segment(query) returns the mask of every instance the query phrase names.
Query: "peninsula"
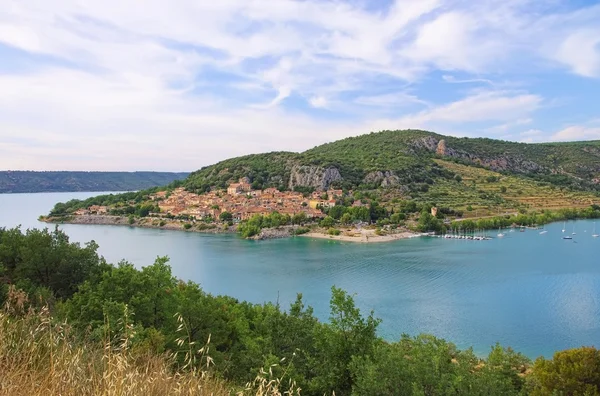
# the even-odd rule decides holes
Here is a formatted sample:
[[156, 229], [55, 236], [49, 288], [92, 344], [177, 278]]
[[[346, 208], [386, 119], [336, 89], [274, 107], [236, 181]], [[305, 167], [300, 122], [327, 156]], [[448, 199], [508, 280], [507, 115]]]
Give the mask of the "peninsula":
[[346, 139], [316, 147], [303, 153], [277, 152], [233, 158], [198, 170], [180, 182], [138, 192], [94, 197], [87, 200], [58, 203], [43, 220], [53, 222], [112, 224], [206, 232], [239, 232], [242, 237], [261, 239], [306, 234], [311, 236], [358, 242], [390, 241], [427, 232], [468, 232], [480, 229], [514, 226], [533, 226], [563, 219], [600, 217], [600, 141], [530, 144], [475, 138], [457, 138], [424, 131], [407, 130], [403, 131], [384, 131]]

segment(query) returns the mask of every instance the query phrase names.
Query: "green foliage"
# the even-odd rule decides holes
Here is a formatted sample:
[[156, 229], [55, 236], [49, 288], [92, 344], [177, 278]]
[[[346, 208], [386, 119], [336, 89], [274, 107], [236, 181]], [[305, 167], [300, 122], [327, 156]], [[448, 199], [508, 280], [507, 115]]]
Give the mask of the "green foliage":
[[30, 293], [40, 288], [48, 288], [56, 297], [65, 298], [72, 296], [82, 282], [87, 279], [92, 278], [102, 270], [106, 264], [97, 254], [98, 246], [93, 240], [82, 247], [77, 243], [70, 243], [67, 235], [56, 227], [55, 231], [30, 229], [23, 233], [19, 228], [7, 229], [0, 228], [0, 266], [3, 270], [4, 275], [10, 283], [18, 285]]
[[335, 221], [333, 217], [329, 216], [327, 216], [318, 224], [322, 227], [327, 228], [332, 227], [335, 225]]
[[327, 231], [327, 233], [328, 235], [337, 236], [341, 234], [341, 231], [339, 229], [335, 228], [329, 228]]
[[579, 348], [556, 352], [551, 360], [547, 360], [542, 357], [536, 360], [533, 370], [533, 376], [529, 379], [529, 383], [531, 390], [531, 395], [535, 396], [550, 395], [550, 394], [580, 396], [595, 396], [600, 395], [600, 350], [592, 347], [583, 347]]
[[224, 211], [219, 215], [219, 219], [226, 222], [231, 221], [233, 220], [233, 216], [230, 212]]
[[83, 191], [121, 191], [142, 190], [171, 183], [176, 180], [183, 179], [189, 175], [185, 173], [155, 172], [47, 172], [23, 171], [0, 171], [0, 193], [60, 192]]
[[[253, 380], [262, 366], [287, 380], [294, 380], [305, 395], [337, 394], [342, 395], [515, 395], [598, 395], [600, 388], [600, 352], [593, 348], [582, 348], [556, 353], [552, 360], [538, 359], [533, 367], [528, 359], [510, 349], [495, 345], [486, 358], [477, 358], [470, 349], [462, 351], [447, 341], [428, 335], [412, 337], [405, 335], [397, 342], [389, 343], [376, 336], [379, 322], [372, 312], [365, 317], [356, 306], [353, 297], [339, 288], [331, 287], [330, 320], [323, 324], [314, 317], [312, 308], [304, 306], [301, 294], [286, 312], [272, 303], [257, 305], [222, 296], [213, 296], [203, 291], [197, 283], [179, 281], [173, 276], [167, 257], [160, 257], [151, 265], [138, 269], [130, 263], [122, 262], [115, 266], [104, 263], [96, 254], [97, 246], [92, 242], [83, 247], [72, 243], [60, 232], [29, 230], [25, 233], [17, 229], [0, 229], [0, 275], [12, 283], [32, 286], [31, 293], [57, 296], [54, 315], [70, 324], [70, 332], [86, 342], [103, 342], [107, 333], [119, 334], [124, 327], [136, 329], [134, 338], [128, 340], [133, 351], [145, 352], [139, 357], [145, 359], [154, 354], [182, 350], [177, 329], [183, 330], [190, 345], [204, 345], [210, 336], [210, 356], [214, 363], [214, 375], [241, 387]], [[286, 362], [285, 372], [273, 363]], [[182, 367], [185, 363], [181, 357], [174, 365]]]
[[[302, 153], [277, 152], [233, 158], [194, 172], [185, 182], [185, 186], [191, 191], [207, 191], [211, 188], [224, 188], [228, 183], [235, 182], [242, 177], [249, 177], [255, 187], [270, 187], [285, 188], [289, 181], [292, 169], [300, 170], [305, 166], [316, 166], [322, 169], [337, 168], [344, 179], [336, 185], [348, 188], [366, 190], [379, 188], [379, 182], [365, 183], [365, 176], [372, 172], [394, 172], [400, 184], [411, 187], [416, 191], [426, 192], [431, 184], [441, 180], [462, 181], [462, 177], [440, 166], [433, 160], [436, 156], [435, 150], [425, 144], [430, 139], [445, 140], [447, 146], [455, 150], [451, 160], [471, 166], [482, 167], [481, 163], [493, 163], [501, 158], [508, 158], [507, 172], [522, 175], [537, 180], [574, 188], [593, 189], [590, 179], [590, 175], [599, 173], [597, 154], [600, 150], [600, 142], [584, 142], [545, 144], [527, 144], [488, 139], [456, 138], [418, 130], [384, 131], [348, 138], [319, 146]], [[294, 190], [306, 193], [313, 192], [310, 186], [296, 186]], [[486, 179], [491, 183], [499, 181], [496, 175]], [[568, 172], [559, 174], [551, 171], [561, 168]]]
[[446, 229], [442, 221], [436, 217], [432, 216], [429, 212], [425, 211], [420, 215], [417, 225], [417, 230], [421, 232], [442, 232]]
[[293, 235], [300, 235], [305, 234], [311, 231], [310, 230], [310, 229], [306, 227], [298, 227], [293, 230]]
[[187, 230], [191, 229], [192, 227], [193, 226], [189, 223], [184, 223], [183, 226], [184, 229]]

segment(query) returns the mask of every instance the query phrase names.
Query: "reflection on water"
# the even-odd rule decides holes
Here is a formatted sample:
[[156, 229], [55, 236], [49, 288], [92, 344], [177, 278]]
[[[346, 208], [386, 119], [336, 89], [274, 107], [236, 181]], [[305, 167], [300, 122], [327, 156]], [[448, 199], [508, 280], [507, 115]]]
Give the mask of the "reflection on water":
[[[101, 252], [111, 263], [124, 259], [141, 266], [151, 263], [158, 255], [169, 255], [175, 275], [183, 279], [193, 279], [211, 293], [229, 295], [254, 302], [278, 301], [286, 307], [299, 291], [321, 319], [328, 319], [330, 289], [333, 284], [355, 294], [356, 302], [365, 314], [372, 309], [382, 320], [379, 334], [393, 341], [403, 333], [416, 334], [424, 331], [451, 340], [461, 347], [473, 346], [477, 353], [486, 353], [496, 341], [534, 357], [542, 354], [549, 356], [555, 350], [597, 343], [600, 337], [600, 240], [591, 237], [592, 221], [578, 221], [576, 227], [578, 232], [573, 241], [561, 240], [562, 223], [546, 226], [547, 233], [542, 235], [535, 231], [507, 233], [505, 238], [483, 242], [431, 239], [414, 239], [383, 244], [366, 245], [300, 238], [256, 242], [241, 240], [233, 235], [210, 235], [126, 227], [67, 225], [61, 227], [76, 241], [86, 242], [92, 239], [99, 243]], [[11, 226], [22, 224], [24, 228], [45, 226], [36, 221], [37, 216], [48, 211], [55, 202], [97, 195], [93, 193], [0, 195], [0, 225]]]

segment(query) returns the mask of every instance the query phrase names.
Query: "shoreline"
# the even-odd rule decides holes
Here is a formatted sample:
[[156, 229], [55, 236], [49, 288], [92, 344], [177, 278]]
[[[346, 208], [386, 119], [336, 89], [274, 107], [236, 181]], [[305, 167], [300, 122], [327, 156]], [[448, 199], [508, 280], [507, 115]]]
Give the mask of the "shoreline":
[[[172, 231], [194, 232], [208, 234], [238, 234], [231, 226], [226, 230], [221, 227], [216, 226], [212, 228], [198, 229], [196, 224], [189, 229], [185, 229], [182, 223], [172, 221], [167, 223], [162, 226], [158, 224], [153, 224], [158, 220], [149, 218], [140, 222], [138, 219], [134, 224], [130, 224], [128, 218], [123, 216], [97, 215], [82, 215], [65, 218], [54, 218], [42, 217], [38, 220], [48, 224], [102, 225], [115, 226], [126, 226], [134, 228], [145, 228]], [[263, 229], [260, 234], [254, 237], [248, 238], [250, 240], [263, 240], [287, 238], [296, 236], [301, 237], [356, 243], [381, 243], [413, 238], [422, 236], [423, 234], [406, 231], [398, 233], [383, 235], [376, 235], [374, 230], [366, 230], [346, 229], [343, 235], [330, 235], [323, 232], [313, 231], [304, 234], [296, 235], [292, 234], [293, 226], [284, 226], [286, 227]]]
[[330, 235], [318, 232], [310, 232], [305, 234], [297, 235], [300, 237], [333, 240], [342, 242], [361, 243], [381, 243], [414, 238], [423, 236], [424, 234], [407, 231], [393, 234], [383, 235], [376, 235], [373, 230], [367, 230], [369, 231], [359, 233], [361, 235]]
[[237, 233], [233, 230], [225, 230], [216, 226], [213, 228], [199, 229], [193, 226], [189, 229], [185, 229], [182, 223], [168, 222], [162, 226], [158, 224], [153, 224], [152, 221], [148, 222], [141, 222], [137, 221], [133, 224], [130, 224], [128, 218], [121, 216], [99, 215], [81, 215], [79, 216], [72, 216], [68, 218], [54, 218], [40, 217], [39, 221], [49, 224], [64, 224], [87, 225], [127, 226], [134, 228], [145, 228], [162, 230], [191, 232], [211, 234], [232, 234]]

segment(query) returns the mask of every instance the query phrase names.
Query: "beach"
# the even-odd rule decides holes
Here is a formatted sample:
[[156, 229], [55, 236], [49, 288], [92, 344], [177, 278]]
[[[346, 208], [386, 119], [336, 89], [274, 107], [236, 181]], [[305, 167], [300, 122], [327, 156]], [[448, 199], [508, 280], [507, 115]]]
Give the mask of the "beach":
[[412, 238], [422, 236], [422, 234], [406, 231], [392, 234], [382, 235], [376, 235], [374, 230], [349, 230], [344, 231], [342, 231], [342, 234], [336, 236], [318, 232], [310, 232], [300, 235], [302, 237], [315, 238], [333, 240], [344, 242], [363, 243], [374, 243], [389, 242], [397, 240]]

